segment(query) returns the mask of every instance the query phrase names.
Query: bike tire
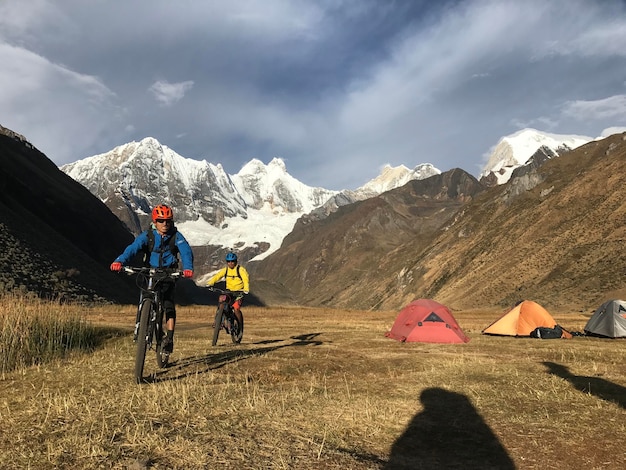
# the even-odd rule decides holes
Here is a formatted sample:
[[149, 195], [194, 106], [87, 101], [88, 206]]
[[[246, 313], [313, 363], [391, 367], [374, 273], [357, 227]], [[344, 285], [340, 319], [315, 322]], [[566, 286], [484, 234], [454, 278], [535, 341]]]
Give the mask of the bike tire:
[[242, 316], [241, 324], [233, 312], [232, 314], [231, 321], [231, 336], [232, 342], [236, 344], [240, 344], [242, 340], [243, 336], [244, 327], [243, 312]]
[[169, 362], [169, 358], [170, 354], [163, 351], [162, 344], [164, 336], [163, 319], [163, 312], [160, 312], [156, 321], [155, 328], [154, 335], [154, 339], [156, 346], [156, 358], [157, 364], [159, 368], [166, 368]]
[[134, 371], [136, 383], [140, 384], [143, 380], [143, 375], [145, 359], [147, 348], [147, 343], [148, 327], [152, 305], [152, 301], [149, 299], [145, 299], [141, 308], [140, 317], [140, 322], [136, 346], [135, 369]]
[[223, 314], [224, 306], [222, 303], [217, 309], [215, 316], [214, 331], [213, 330], [212, 346], [216, 346], [218, 339], [220, 330], [222, 326]]

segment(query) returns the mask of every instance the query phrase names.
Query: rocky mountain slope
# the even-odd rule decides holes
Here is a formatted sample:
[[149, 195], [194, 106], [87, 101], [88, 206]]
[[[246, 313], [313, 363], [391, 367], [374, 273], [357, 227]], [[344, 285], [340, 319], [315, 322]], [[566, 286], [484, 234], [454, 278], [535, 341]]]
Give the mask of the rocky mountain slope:
[[[291, 293], [293, 298], [308, 304], [366, 308], [398, 308], [416, 298], [433, 298], [456, 308], [471, 308], [483, 306], [511, 306], [520, 299], [532, 299], [550, 307], [583, 310], [593, 308], [605, 299], [626, 296], [626, 261], [622, 255], [626, 230], [626, 198], [621, 179], [626, 170], [626, 134], [619, 134], [603, 140], [595, 141], [520, 174], [505, 184], [483, 191], [465, 173], [445, 174], [451, 182], [437, 181], [436, 177], [416, 182], [376, 198], [342, 208], [326, 220], [302, 220], [278, 252], [252, 266], [255, 280], [269, 293]], [[438, 188], [461, 188], [448, 199], [433, 197], [422, 189], [426, 183]]]
[[531, 172], [484, 193], [468, 204], [453, 224], [439, 234], [429, 249], [415, 253], [413, 259], [416, 282], [412, 286], [416, 294], [435, 297], [459, 308], [483, 304], [510, 306], [518, 300], [530, 298], [546, 305], [575, 310], [593, 309], [604, 299], [623, 298], [626, 294], [626, 260], [623, 255], [626, 232], [626, 193], [623, 189], [622, 175], [626, 173], [626, 134], [617, 134], [605, 139], [588, 143], [558, 158], [552, 159]]
[[414, 249], [426, 249], [440, 229], [464, 205], [484, 189], [475, 178], [462, 170], [456, 169], [422, 180], [413, 180], [401, 187], [372, 198], [341, 207], [326, 217], [320, 218], [313, 214], [301, 218], [278, 251], [259, 262], [250, 263], [249, 268], [255, 281], [262, 286], [260, 295], [267, 303], [280, 302], [281, 298], [267, 297], [274, 293], [306, 304], [361, 308], [381, 308], [391, 289], [394, 294], [411, 281], [412, 275], [402, 268], [407, 262], [402, 246], [409, 245]]

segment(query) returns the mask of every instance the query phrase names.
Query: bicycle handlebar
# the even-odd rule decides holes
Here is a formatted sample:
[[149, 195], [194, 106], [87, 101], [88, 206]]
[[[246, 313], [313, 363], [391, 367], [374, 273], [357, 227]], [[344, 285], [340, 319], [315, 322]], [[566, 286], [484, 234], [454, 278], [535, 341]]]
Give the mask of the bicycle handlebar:
[[164, 274], [170, 277], [175, 278], [182, 277], [184, 273], [176, 268], [161, 268], [141, 267], [123, 266], [123, 271], [128, 274], [147, 274], [151, 276], [157, 274]]
[[246, 292], [242, 291], [234, 291], [221, 289], [214, 286], [208, 286], [207, 289], [211, 291], [223, 294], [243, 294]]
[[158, 284], [168, 278], [176, 280], [175, 279], [183, 277], [183, 272], [175, 268], [161, 268], [141, 267], [123, 266], [123, 272], [128, 275], [137, 274], [136, 283], [138, 288], [145, 292], [149, 292], [155, 290]]

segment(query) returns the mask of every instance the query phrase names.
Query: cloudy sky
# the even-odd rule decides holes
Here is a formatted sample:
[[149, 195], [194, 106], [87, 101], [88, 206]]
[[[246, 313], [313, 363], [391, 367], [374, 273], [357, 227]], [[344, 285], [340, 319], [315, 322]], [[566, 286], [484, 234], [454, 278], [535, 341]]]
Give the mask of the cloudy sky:
[[58, 165], [101, 153], [125, 143], [152, 136], [184, 157], [219, 163], [232, 175], [253, 157], [267, 163], [274, 157], [282, 157], [289, 173], [307, 185], [332, 189], [354, 189], [378, 175], [384, 164], [414, 166], [427, 162], [444, 171], [458, 166], [477, 176], [500, 138], [527, 127], [551, 133], [597, 137], [626, 127], [626, 0], [249, 0], [0, 0], [0, 124], [22, 134]]

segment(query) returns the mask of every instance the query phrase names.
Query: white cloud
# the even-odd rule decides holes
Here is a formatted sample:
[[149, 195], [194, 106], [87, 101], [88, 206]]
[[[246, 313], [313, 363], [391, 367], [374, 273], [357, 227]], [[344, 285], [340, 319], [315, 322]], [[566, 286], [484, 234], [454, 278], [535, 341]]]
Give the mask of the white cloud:
[[624, 124], [626, 5], [622, 0], [474, 0], [433, 2], [361, 0], [257, 0], [184, 2], [186, 8], [167, 0], [136, 0], [132, 2], [85, 2], [77, 0], [0, 0], [0, 115], [3, 124], [26, 136], [58, 164], [109, 150], [128, 141], [151, 136], [188, 157], [224, 163], [233, 173], [254, 156], [265, 160], [275, 156], [290, 160], [290, 172], [306, 183], [331, 188], [356, 187], [376, 176], [375, 171], [384, 163], [412, 166], [428, 161], [444, 171], [457, 166], [471, 171], [482, 154], [503, 136], [526, 126], [561, 134], [596, 135], [600, 129]]
[[49, 25], [60, 28], [65, 30], [71, 27], [64, 16], [50, 0], [30, 0], [26, 2], [18, 1], [4, 0], [0, 2], [0, 40], [11, 40], [20, 45], [36, 38], [39, 31]]
[[622, 133], [626, 132], [626, 127], [610, 127], [605, 129], [601, 132], [600, 138], [601, 137], [607, 137], [615, 134]]
[[567, 102], [563, 108], [563, 115], [569, 117], [579, 120], [601, 120], [605, 119], [622, 120], [626, 120], [626, 95], [615, 95], [610, 97], [593, 101], [580, 100]]
[[553, 118], [544, 116], [541, 116], [533, 119], [527, 120], [511, 119], [510, 124], [516, 129], [533, 128], [540, 129], [546, 131], [550, 131], [554, 129], [558, 128], [559, 122]]
[[181, 100], [189, 90], [193, 89], [194, 81], [187, 81], [176, 83], [170, 83], [166, 81], [157, 81], [148, 89], [159, 103], [164, 106], [170, 106]]
[[0, 43], [0, 113], [3, 125], [22, 134], [38, 148], [58, 162], [69, 162], [73, 158], [82, 157], [81, 149], [89, 146], [119, 118], [123, 111], [115, 105], [116, 95], [96, 77], [77, 73], [23, 48]]
[[606, 14], [601, 5], [595, 5], [586, 9], [586, 13], [576, 20], [576, 24], [572, 24], [571, 19], [562, 26], [572, 29], [571, 33], [560, 36], [560, 40], [552, 42], [550, 47], [546, 48], [546, 52], [559, 55], [568, 55], [594, 57], [626, 56], [626, 50], [623, 46], [626, 42], [626, 17], [619, 14], [607, 20], [605, 16]]

